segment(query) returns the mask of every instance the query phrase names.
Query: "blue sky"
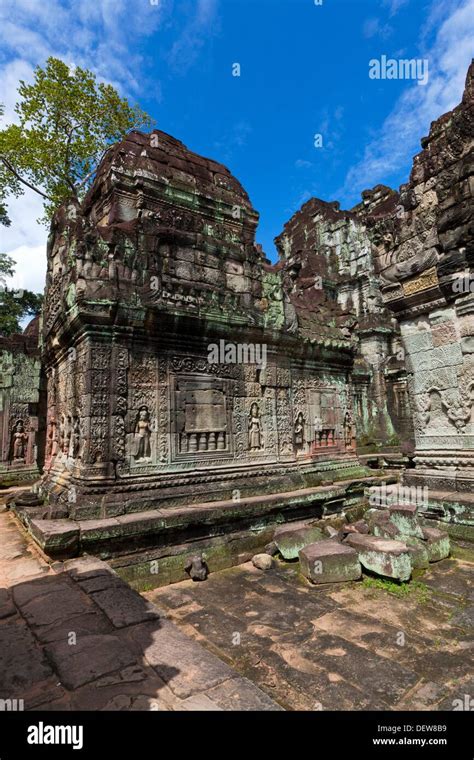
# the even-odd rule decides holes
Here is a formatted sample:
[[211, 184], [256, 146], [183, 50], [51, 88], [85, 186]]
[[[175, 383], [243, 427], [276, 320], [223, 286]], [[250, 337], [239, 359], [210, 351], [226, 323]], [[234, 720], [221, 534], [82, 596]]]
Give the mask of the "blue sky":
[[[11, 120], [18, 78], [31, 79], [34, 66], [52, 55], [91, 69], [153, 115], [159, 128], [176, 136], [197, 152], [225, 163], [244, 185], [261, 217], [256, 239], [272, 259], [276, 259], [273, 240], [290, 216], [311, 196], [340, 201], [343, 208], [359, 201], [361, 191], [380, 182], [396, 187], [408, 177], [412, 159], [432, 120], [460, 101], [467, 67], [473, 54], [474, 24], [474, 0], [323, 0], [320, 6], [313, 0], [156, 0], [23, 0], [0, 0], [0, 23], [4, 31], [0, 52], [0, 102], [6, 103], [6, 121]], [[40, 214], [39, 202], [31, 193], [11, 205], [12, 229], [2, 232], [2, 247], [18, 260], [17, 286], [38, 288], [44, 271], [45, 230], [34, 222]], [[428, 59], [429, 79], [425, 87], [412, 80], [370, 80], [369, 60], [383, 56]], [[322, 134], [323, 147], [314, 147], [314, 134]], [[231, 76], [234, 63], [241, 64], [240, 77]]]

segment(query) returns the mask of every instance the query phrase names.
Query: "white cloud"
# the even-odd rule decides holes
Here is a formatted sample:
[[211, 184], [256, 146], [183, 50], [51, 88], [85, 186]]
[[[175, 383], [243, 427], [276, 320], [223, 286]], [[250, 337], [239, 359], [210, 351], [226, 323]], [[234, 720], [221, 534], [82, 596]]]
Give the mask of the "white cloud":
[[218, 24], [217, 15], [218, 0], [197, 0], [195, 13], [184, 27], [179, 38], [175, 42], [172, 47], [168, 57], [170, 64], [176, 73], [184, 74], [195, 62], [209, 34], [216, 33]]
[[46, 261], [46, 244], [34, 247], [26, 246], [21, 246], [10, 251], [8, 255], [15, 260], [17, 265], [14, 277], [6, 279], [7, 286], [11, 288], [29, 290], [36, 293], [43, 293], [45, 283]]
[[[466, 73], [472, 57], [472, 40], [474, 36], [474, 0], [458, 0], [445, 5], [445, 14], [431, 49], [421, 49], [421, 56], [429, 60], [429, 81], [423, 88], [413, 82], [400, 97], [382, 125], [377, 136], [365, 147], [363, 158], [348, 171], [341, 195], [351, 202], [357, 201], [362, 190], [381, 182], [386, 182], [390, 174], [400, 171], [420, 149], [420, 138], [428, 133], [430, 123], [459, 103], [463, 92]], [[433, 10], [439, 20], [439, 7], [434, 3]], [[432, 28], [433, 19], [430, 15], [425, 23]], [[426, 39], [426, 30], [422, 30], [421, 39]], [[384, 85], [388, 88], [392, 82], [386, 81]]]
[[382, 24], [379, 18], [369, 18], [364, 22], [363, 29], [363, 33], [366, 38], [371, 38], [377, 36], [383, 39], [387, 39], [393, 32], [393, 28], [388, 24]]
[[389, 13], [391, 17], [397, 14], [401, 7], [407, 4], [411, 0], [384, 0], [383, 5], [389, 8]]
[[43, 215], [43, 207], [41, 197], [32, 191], [27, 190], [24, 195], [12, 200], [8, 205], [8, 212], [12, 223], [10, 227], [0, 227], [1, 245], [1, 250], [10, 250], [22, 246], [37, 246], [45, 242], [47, 235], [47, 228], [43, 225], [38, 224], [36, 220]]
[[131, 49], [130, 40], [148, 36], [154, 33], [161, 23], [169, 2], [165, 0], [158, 6], [154, 6], [147, 0], [134, 0], [133, 10], [127, 0], [50, 0], [46, 3], [40, 3], [33, 0], [0, 0], [0, 18], [3, 34], [2, 46], [5, 51], [32, 64], [43, 63], [47, 55], [55, 55], [65, 60], [93, 70], [99, 77], [116, 85], [126, 94], [138, 89], [138, 80], [142, 85], [141, 72], [142, 56]]
[[[17, 90], [20, 78], [31, 83], [35, 65], [43, 65], [47, 56], [56, 56], [68, 63], [92, 70], [100, 80], [110, 82], [123, 94], [131, 97], [147, 84], [142, 71], [143, 61], [141, 55], [130, 50], [129, 40], [150, 35], [158, 29], [170, 0], [163, 0], [157, 7], [148, 0], [135, 0], [132, 11], [128, 0], [49, 0], [42, 3], [35, 0], [0, 0], [0, 26], [2, 30], [2, 64], [0, 68], [0, 102], [6, 106], [2, 124], [15, 122], [14, 106], [17, 100]], [[47, 229], [35, 221], [42, 216], [42, 205], [40, 197], [27, 189], [22, 197], [10, 199], [8, 205], [11, 227], [0, 227], [0, 250], [13, 258], [18, 263], [12, 285], [39, 292], [43, 290], [46, 267], [46, 247]], [[153, 79], [153, 88], [159, 99], [160, 83]]]
[[17, 89], [20, 78], [26, 81], [31, 81], [33, 74], [33, 67], [26, 61], [20, 58], [16, 58], [9, 62], [0, 70], [1, 74], [0, 79], [0, 101], [5, 107], [4, 114], [2, 118], [2, 126], [15, 120], [15, 116], [14, 107], [17, 100]]
[[0, 250], [6, 253], [16, 261], [15, 274], [12, 280], [8, 284], [12, 287], [28, 289], [34, 292], [43, 292], [46, 270], [46, 244], [48, 232], [44, 225], [40, 225], [36, 221], [43, 213], [41, 198], [32, 191], [28, 191], [22, 196], [9, 202], [9, 215], [12, 223], [10, 227], [0, 227]]

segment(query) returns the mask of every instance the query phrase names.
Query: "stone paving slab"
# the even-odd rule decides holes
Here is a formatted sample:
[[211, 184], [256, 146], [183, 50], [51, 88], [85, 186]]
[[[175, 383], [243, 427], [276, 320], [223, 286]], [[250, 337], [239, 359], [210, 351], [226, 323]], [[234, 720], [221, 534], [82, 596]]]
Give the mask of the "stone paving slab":
[[171, 711], [207, 709], [224, 710], [279, 710], [283, 709], [257, 687], [176, 627], [160, 609], [131, 589], [105, 562], [87, 557], [49, 565], [10, 514], [3, 512], [0, 516], [0, 699], [18, 698], [24, 700], [25, 710], [136, 710]]
[[150, 620], [158, 620], [160, 616], [158, 610], [152, 605], [148, 603], [123, 582], [122, 584], [106, 589], [91, 594], [93, 600], [101, 609], [112, 623], [115, 628], [120, 628], [138, 624]]
[[212, 655], [198, 643], [194, 641], [168, 621], [163, 619], [159, 628], [152, 624], [142, 624], [130, 632], [130, 636], [138, 651], [143, 652], [145, 659], [168, 684], [173, 693], [181, 699], [185, 699], [193, 694], [205, 691], [233, 677], [236, 673], [221, 660]]
[[85, 684], [98, 679], [105, 675], [112, 673], [135, 662], [135, 658], [132, 652], [114, 635], [87, 635], [78, 639], [76, 646], [72, 646], [66, 641], [56, 642], [46, 647], [46, 654], [52, 663], [64, 686], [69, 690], [73, 690]]
[[[433, 710], [452, 709], [452, 701], [465, 692], [471, 659], [472, 629], [469, 625], [469, 596], [474, 570], [474, 555], [471, 551], [473, 561], [450, 559], [431, 565], [419, 577], [408, 594], [399, 595], [358, 581], [336, 586], [313, 586], [298, 573], [298, 564], [275, 561], [275, 566], [264, 573], [255, 570], [250, 563], [211, 574], [205, 583], [185, 582], [148, 592], [144, 595], [166, 609], [169, 617], [187, 633], [231, 664], [233, 668], [289, 710]], [[233, 646], [232, 633], [239, 634], [239, 641]]]
[[[469, 648], [472, 638], [469, 596], [472, 592], [472, 562], [450, 558], [430, 566], [422, 576], [426, 589], [422, 601], [414, 593], [402, 598], [357, 582], [336, 587], [315, 587], [301, 577], [297, 564], [284, 565], [277, 560], [271, 570], [261, 573], [250, 564], [212, 574], [205, 583], [184, 582], [139, 596], [120, 580], [106, 563], [86, 557], [54, 565], [54, 572], [30, 544], [9, 514], [0, 514], [0, 545], [16, 544], [15, 556], [0, 561], [0, 698], [24, 698], [26, 710], [183, 710], [376, 709], [452, 709], [453, 701], [469, 691]], [[73, 647], [66, 642], [71, 631], [78, 640]], [[406, 638], [403, 647], [396, 640], [401, 631]]]
[[11, 697], [21, 698], [24, 692], [34, 685], [47, 679], [52, 676], [53, 672], [41, 648], [30, 630], [18, 614], [2, 621], [0, 625], [0, 654], [1, 692], [0, 697], [6, 698]]
[[67, 619], [63, 619], [59, 622], [48, 626], [44, 626], [34, 629], [34, 633], [36, 637], [41, 644], [52, 644], [56, 642], [67, 641], [70, 633], [74, 633], [78, 641], [91, 634], [101, 634], [110, 633], [112, 629], [110, 622], [97, 612], [88, 612], [86, 608], [81, 614], [75, 615]]
[[249, 679], [242, 679], [232, 678], [207, 691], [206, 695], [211, 701], [222, 709], [228, 711], [275, 711], [275, 702], [258, 688]]
[[11, 594], [8, 589], [4, 588], [0, 588], [0, 619], [6, 618], [16, 614], [16, 609], [12, 599]]

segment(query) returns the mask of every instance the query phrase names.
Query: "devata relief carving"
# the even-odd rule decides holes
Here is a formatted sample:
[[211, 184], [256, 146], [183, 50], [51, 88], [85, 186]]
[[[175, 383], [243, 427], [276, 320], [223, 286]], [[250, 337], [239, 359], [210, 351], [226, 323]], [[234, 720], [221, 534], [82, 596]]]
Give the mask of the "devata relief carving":
[[137, 462], [145, 461], [146, 462], [150, 461], [151, 457], [150, 434], [150, 416], [147, 407], [142, 407], [139, 413], [134, 432], [134, 442], [132, 454], [134, 458]]
[[5, 485], [24, 484], [37, 479], [45, 458], [46, 428], [44, 401], [41, 385], [41, 368], [39, 356], [38, 339], [39, 318], [34, 318], [22, 334], [0, 339], [0, 484]]
[[257, 404], [253, 403], [251, 407], [249, 421], [249, 447], [250, 451], [260, 451], [263, 447], [263, 442], [261, 426], [260, 412]]
[[17, 461], [25, 462], [26, 458], [28, 436], [25, 431], [23, 420], [17, 420], [12, 436], [12, 446], [13, 460], [19, 462]]

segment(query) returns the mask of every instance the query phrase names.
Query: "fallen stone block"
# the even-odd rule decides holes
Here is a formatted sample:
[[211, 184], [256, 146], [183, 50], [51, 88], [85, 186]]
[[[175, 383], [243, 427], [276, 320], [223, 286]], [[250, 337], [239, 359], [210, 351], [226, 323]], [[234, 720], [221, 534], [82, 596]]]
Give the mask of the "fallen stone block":
[[273, 564], [272, 557], [268, 554], [263, 553], [252, 556], [252, 564], [258, 569], [263, 570], [267, 570], [271, 568]]
[[448, 534], [436, 528], [422, 528], [423, 536], [424, 541], [425, 541], [428, 553], [429, 562], [434, 562], [439, 561], [448, 557], [450, 553], [450, 542]]
[[319, 528], [325, 532], [327, 528], [331, 527], [337, 531], [339, 531], [343, 525], [347, 524], [347, 519], [344, 513], [335, 515], [325, 516], [325, 517], [318, 521]]
[[276, 528], [274, 535], [274, 540], [283, 558], [288, 560], [298, 558], [299, 551], [305, 547], [317, 541], [326, 539], [321, 529], [316, 526], [298, 524], [296, 525], [286, 525]]
[[364, 520], [359, 520], [352, 524], [357, 531], [358, 532], [362, 534], [369, 534], [369, 528], [368, 523]]
[[355, 533], [354, 534], [359, 532], [355, 526], [355, 525], [347, 523], [347, 524], [343, 525], [339, 533], [342, 537], [344, 537], [351, 533]]
[[373, 531], [375, 525], [379, 525], [381, 522], [385, 522], [389, 520], [390, 514], [388, 509], [380, 509], [375, 508], [365, 511], [364, 518], [368, 525], [369, 529], [369, 533]]
[[361, 577], [362, 569], [355, 550], [334, 540], [328, 539], [308, 545], [299, 551], [301, 573], [314, 583], [318, 584], [356, 580]]
[[403, 541], [407, 546], [410, 553], [413, 569], [426, 569], [429, 564], [429, 555], [426, 544], [423, 540], [410, 536], [404, 536]]
[[361, 534], [349, 534], [345, 540], [346, 543], [357, 551], [359, 560], [364, 568], [379, 575], [393, 578], [403, 581], [409, 580], [412, 570], [412, 565], [410, 553], [406, 544], [399, 541]]
[[339, 536], [339, 531], [334, 528], [333, 526], [329, 525], [324, 527], [323, 531], [328, 538], [338, 540]]
[[275, 556], [279, 552], [278, 547], [274, 541], [269, 542], [264, 548], [264, 553], [265, 553], [271, 556]]
[[422, 539], [423, 537], [422, 529], [418, 522], [417, 511], [417, 506], [414, 504], [394, 504], [389, 507], [390, 521], [397, 529], [399, 534], [403, 536], [410, 536]]
[[387, 519], [382, 519], [378, 522], [379, 523], [375, 522], [372, 529], [372, 532], [374, 536], [383, 538], [391, 540], [401, 540], [400, 535], [396, 526]]

